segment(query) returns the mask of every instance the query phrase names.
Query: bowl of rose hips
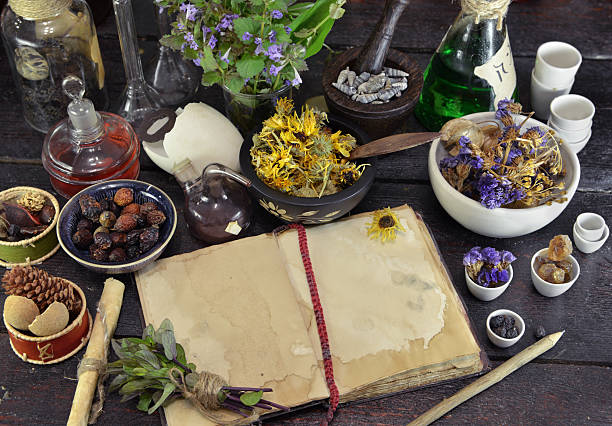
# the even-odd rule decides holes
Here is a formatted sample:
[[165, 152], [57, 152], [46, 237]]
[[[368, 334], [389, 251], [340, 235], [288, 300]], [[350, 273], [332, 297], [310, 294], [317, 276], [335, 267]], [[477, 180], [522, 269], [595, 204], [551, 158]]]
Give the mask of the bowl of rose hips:
[[133, 272], [142, 268], [156, 260], [167, 246], [175, 231], [177, 216], [175, 207], [168, 195], [155, 186], [145, 182], [134, 180], [114, 180], [93, 185], [79, 192], [70, 199], [61, 211], [58, 219], [57, 234], [60, 245], [67, 254], [80, 264], [96, 272], [111, 274], [119, 274]]

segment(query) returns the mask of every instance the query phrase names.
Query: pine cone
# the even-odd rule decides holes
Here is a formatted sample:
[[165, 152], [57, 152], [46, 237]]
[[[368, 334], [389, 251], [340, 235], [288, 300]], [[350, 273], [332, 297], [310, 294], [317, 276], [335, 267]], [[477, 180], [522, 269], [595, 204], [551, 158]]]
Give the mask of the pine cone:
[[81, 311], [82, 302], [78, 294], [74, 291], [72, 286], [65, 280], [61, 278], [55, 277], [40, 269], [30, 266], [23, 267], [18, 266], [6, 271], [1, 281], [6, 294], [26, 297], [32, 300], [38, 305], [40, 312], [43, 312], [49, 305], [55, 301], [62, 302], [72, 314], [77, 314]]

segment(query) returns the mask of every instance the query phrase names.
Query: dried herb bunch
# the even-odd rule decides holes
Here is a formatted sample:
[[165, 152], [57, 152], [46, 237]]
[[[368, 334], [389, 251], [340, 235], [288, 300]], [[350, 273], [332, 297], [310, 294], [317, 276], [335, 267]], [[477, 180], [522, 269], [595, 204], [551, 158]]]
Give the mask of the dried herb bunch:
[[138, 409], [151, 414], [167, 402], [177, 398], [187, 398], [206, 416], [213, 421], [222, 422], [213, 412], [218, 409], [226, 409], [252, 420], [255, 407], [268, 410], [274, 408], [288, 410], [288, 408], [262, 398], [264, 392], [271, 392], [272, 388], [250, 388], [229, 386], [217, 375], [206, 372], [196, 372], [196, 365], [187, 362], [184, 348], [175, 339], [173, 326], [170, 320], [165, 319], [156, 331], [151, 324], [146, 327], [141, 338], [126, 338], [112, 341], [113, 350], [119, 359], [107, 366], [107, 373], [115, 376], [110, 385], [110, 392], [117, 391], [123, 395], [122, 402], [138, 397]]
[[[564, 183], [561, 179], [565, 174], [559, 145], [551, 132], [537, 126], [522, 130], [523, 125], [532, 114], [524, 114], [520, 104], [504, 99], [498, 103], [496, 117], [504, 126], [490, 126], [484, 137], [477, 139], [473, 135], [459, 137], [454, 144], [455, 155], [441, 160], [440, 167], [444, 178], [456, 189], [465, 195], [478, 201], [484, 206], [490, 209], [501, 207], [512, 208], [525, 208], [565, 201]], [[520, 125], [516, 125], [513, 114], [528, 115]]]
[[254, 144], [250, 151], [253, 164], [259, 178], [271, 188], [299, 197], [317, 197], [336, 193], [356, 182], [367, 165], [357, 165], [347, 160], [350, 153], [356, 146], [356, 139], [351, 134], [342, 134], [340, 130], [334, 133], [326, 126], [327, 114], [306, 106], [298, 117], [291, 100], [284, 98], [278, 101], [275, 114], [264, 122], [263, 130], [253, 137]]

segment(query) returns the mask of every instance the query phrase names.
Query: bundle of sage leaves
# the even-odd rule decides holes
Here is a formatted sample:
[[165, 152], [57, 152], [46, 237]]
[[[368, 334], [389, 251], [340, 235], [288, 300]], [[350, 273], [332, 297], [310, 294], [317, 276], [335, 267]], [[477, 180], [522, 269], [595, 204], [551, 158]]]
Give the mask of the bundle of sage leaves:
[[184, 348], [176, 342], [173, 325], [170, 320], [165, 319], [156, 331], [150, 323], [144, 330], [142, 338], [112, 339], [112, 348], [119, 359], [107, 365], [107, 374], [115, 376], [110, 385], [109, 392], [118, 391], [122, 396], [122, 402], [139, 397], [137, 409], [152, 414], [161, 406], [177, 398], [187, 398], [207, 417], [218, 420], [212, 412], [219, 409], [227, 409], [246, 418], [252, 416], [255, 407], [267, 410], [274, 408], [288, 411], [288, 407], [263, 399], [264, 392], [272, 392], [272, 388], [242, 387], [231, 387], [218, 375], [204, 371], [197, 373], [195, 364], [187, 362]]

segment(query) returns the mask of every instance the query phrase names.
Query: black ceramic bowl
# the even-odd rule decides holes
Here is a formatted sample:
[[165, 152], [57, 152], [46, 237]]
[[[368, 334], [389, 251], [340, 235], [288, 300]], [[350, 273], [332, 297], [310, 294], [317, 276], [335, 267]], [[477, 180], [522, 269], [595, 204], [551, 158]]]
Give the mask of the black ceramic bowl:
[[[168, 195], [158, 188], [146, 182], [125, 179], [99, 183], [84, 189], [72, 197], [61, 210], [57, 227], [57, 236], [62, 249], [71, 257], [81, 265], [96, 272], [111, 274], [119, 274], [133, 272], [142, 268], [156, 260], [166, 247], [175, 232], [177, 219], [176, 209]], [[72, 236], [76, 231], [77, 222], [82, 218], [79, 202], [79, 197], [84, 194], [89, 194], [98, 201], [113, 197], [116, 191], [121, 188], [131, 188], [134, 192], [134, 201], [140, 204], [147, 202], [155, 202], [167, 218], [159, 229], [159, 239], [150, 250], [136, 258], [117, 263], [96, 261], [90, 257], [88, 250], [79, 249], [73, 243]]]
[[[272, 214], [287, 222], [295, 222], [307, 224], [317, 224], [329, 222], [344, 215], [354, 208], [365, 196], [373, 182], [375, 174], [374, 158], [369, 158], [364, 161], [358, 160], [357, 163], [365, 163], [370, 164], [364, 171], [357, 182], [337, 193], [316, 198], [295, 197], [272, 189], [259, 179], [251, 162], [250, 148], [253, 146], [252, 137], [247, 137], [242, 145], [240, 152], [240, 164], [242, 172], [252, 183], [250, 190], [261, 206]], [[369, 142], [369, 138], [365, 132], [347, 121], [328, 115], [329, 121], [328, 125], [334, 131], [340, 131], [353, 135], [360, 145]]]

